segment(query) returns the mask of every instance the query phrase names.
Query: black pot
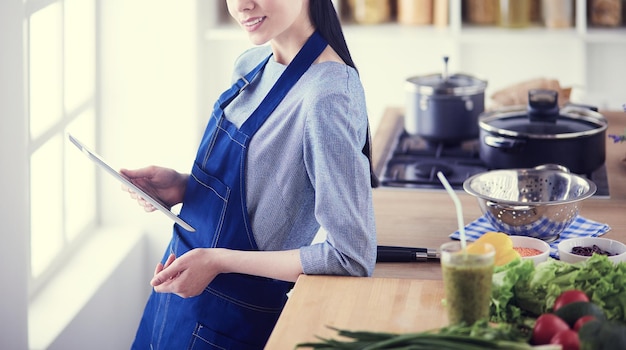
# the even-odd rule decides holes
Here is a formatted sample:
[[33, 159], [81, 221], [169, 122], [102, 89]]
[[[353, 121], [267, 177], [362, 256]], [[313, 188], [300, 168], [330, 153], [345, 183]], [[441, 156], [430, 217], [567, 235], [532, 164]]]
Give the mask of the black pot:
[[530, 90], [529, 95], [529, 103], [527, 107], [521, 106], [484, 113], [479, 117], [480, 139], [480, 159], [491, 169], [514, 168], [529, 168], [544, 164], [556, 164], [564, 166], [574, 173], [589, 175], [602, 166], [605, 162], [606, 134], [608, 123], [601, 114], [589, 108], [572, 105], [559, 109], [557, 102], [558, 96], [557, 91], [547, 90]]
[[459, 143], [465, 140], [475, 139], [479, 136], [478, 121], [480, 114], [484, 112], [485, 99], [484, 92], [488, 82], [463, 74], [447, 75], [447, 59], [445, 57], [446, 67], [443, 74], [435, 74], [408, 78], [405, 83], [406, 97], [405, 120], [404, 118], [405, 129], [409, 134], [418, 135], [431, 142], [449, 144]]

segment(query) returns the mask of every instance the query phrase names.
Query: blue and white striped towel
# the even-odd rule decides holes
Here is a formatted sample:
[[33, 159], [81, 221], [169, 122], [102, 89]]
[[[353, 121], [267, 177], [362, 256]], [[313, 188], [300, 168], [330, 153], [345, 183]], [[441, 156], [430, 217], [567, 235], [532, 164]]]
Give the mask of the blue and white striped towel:
[[[578, 216], [577, 216], [570, 226], [569, 226], [560, 234], [558, 239], [549, 243], [551, 249], [550, 256], [558, 260], [558, 243], [565, 239], [581, 237], [597, 237], [603, 235], [611, 229], [609, 225], [601, 223]], [[485, 233], [491, 231], [496, 231], [484, 215], [466, 226], [465, 227], [465, 231], [468, 241], [473, 241], [477, 239]], [[460, 236], [459, 230], [450, 235], [450, 238], [458, 240]]]

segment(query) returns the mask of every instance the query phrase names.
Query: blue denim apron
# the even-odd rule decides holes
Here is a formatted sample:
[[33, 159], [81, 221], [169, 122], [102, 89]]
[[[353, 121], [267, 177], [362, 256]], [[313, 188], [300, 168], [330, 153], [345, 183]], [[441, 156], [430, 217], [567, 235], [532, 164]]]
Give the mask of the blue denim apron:
[[[258, 107], [239, 129], [225, 118], [224, 109], [264, 67], [271, 55], [219, 97], [200, 144], [187, 186], [180, 215], [184, 220], [197, 229], [195, 233], [188, 232], [176, 224], [170, 244], [163, 258], [163, 262], [171, 252], [178, 257], [191, 249], [199, 247], [219, 247], [249, 251], [258, 250], [247, 213], [245, 182], [245, 165], [247, 150], [253, 136], [291, 88], [325, 48], [328, 43], [316, 32], [311, 37], [284, 72]], [[287, 300], [286, 294], [294, 283], [241, 274], [220, 274], [206, 287], [201, 295], [186, 299], [170, 293], [157, 293], [153, 291], [148, 301], [132, 348], [158, 350], [199, 349], [262, 349], [266, 342]]]

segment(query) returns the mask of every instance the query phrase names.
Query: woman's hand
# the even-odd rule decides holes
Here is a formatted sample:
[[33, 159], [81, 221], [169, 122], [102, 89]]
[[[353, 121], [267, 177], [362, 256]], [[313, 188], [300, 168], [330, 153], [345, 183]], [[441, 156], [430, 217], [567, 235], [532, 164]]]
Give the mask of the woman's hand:
[[153, 279], [150, 282], [156, 292], [167, 293], [173, 293], [183, 298], [193, 297], [201, 294], [208, 284], [220, 273], [217, 262], [216, 255], [220, 249], [212, 248], [197, 248], [189, 251], [177, 258], [172, 253], [168, 258], [165, 264], [159, 263], [156, 267]]
[[[178, 173], [175, 170], [156, 166], [151, 166], [135, 170], [121, 169], [120, 173], [125, 176], [133, 183], [161, 202], [166, 206], [170, 208], [175, 205], [182, 202], [187, 182], [188, 175]], [[123, 190], [128, 191], [132, 198], [136, 199], [141, 206], [148, 212], [154, 211], [156, 208], [135, 192], [125, 186], [122, 186]]]
[[154, 276], [150, 282], [156, 292], [173, 293], [185, 298], [200, 295], [209, 283], [220, 273], [239, 273], [253, 275], [286, 281], [295, 282], [303, 272], [298, 249], [283, 251], [244, 251], [219, 248], [195, 248], [178, 257], [170, 255], [164, 265], [159, 263], [156, 267]]

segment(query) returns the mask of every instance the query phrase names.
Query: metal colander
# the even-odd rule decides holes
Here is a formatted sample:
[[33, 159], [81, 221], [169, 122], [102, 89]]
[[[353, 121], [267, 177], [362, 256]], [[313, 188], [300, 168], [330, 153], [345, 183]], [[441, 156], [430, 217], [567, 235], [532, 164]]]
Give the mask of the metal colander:
[[536, 168], [526, 169], [511, 169], [495, 170], [477, 174], [464, 181], [463, 187], [466, 192], [476, 197], [483, 213], [496, 230], [512, 235], [520, 235], [533, 237], [548, 241], [554, 241], [575, 219], [579, 213], [581, 201], [593, 195], [597, 188], [593, 182], [583, 177], [570, 173], [565, 169], [546, 166], [541, 166]]

